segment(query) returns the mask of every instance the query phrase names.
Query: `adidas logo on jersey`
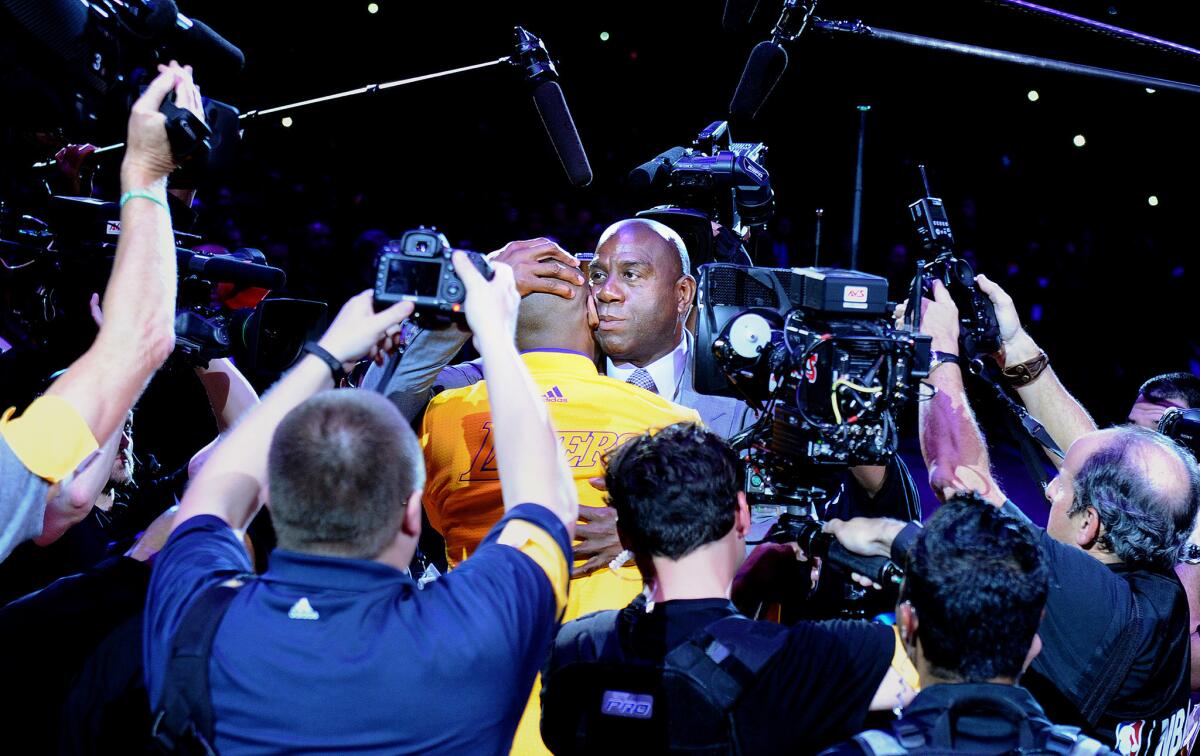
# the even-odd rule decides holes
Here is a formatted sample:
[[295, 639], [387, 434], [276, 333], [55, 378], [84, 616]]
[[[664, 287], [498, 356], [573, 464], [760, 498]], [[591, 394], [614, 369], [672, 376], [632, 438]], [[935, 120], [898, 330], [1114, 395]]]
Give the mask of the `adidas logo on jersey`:
[[556, 385], [543, 395], [543, 399], [548, 402], [559, 402], [566, 403], [567, 400], [561, 391]]
[[318, 620], [320, 616], [318, 612], [314, 610], [309, 601], [306, 597], [302, 597], [289, 609], [288, 616], [290, 619], [311, 620]]

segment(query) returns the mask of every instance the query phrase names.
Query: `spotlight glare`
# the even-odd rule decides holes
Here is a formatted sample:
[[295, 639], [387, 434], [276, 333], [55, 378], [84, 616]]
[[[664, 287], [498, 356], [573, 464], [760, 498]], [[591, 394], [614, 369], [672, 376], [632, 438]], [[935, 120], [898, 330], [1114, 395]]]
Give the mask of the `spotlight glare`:
[[1073, 141], [1074, 146], [1081, 148], [1085, 146], [1087, 142], [1086, 137], [1082, 134], [1078, 134], [1074, 136]]
[[601, 31], [599, 35], [600, 40], [607, 42], [610, 38], [610, 34], [606, 31]]
[[1156, 89], [1147, 87], [1146, 89], [1145, 87], [1145, 92], [1148, 94], [1153, 94], [1157, 91]]
[[1157, 207], [1159, 204], [1159, 198], [1155, 195], [1150, 195], [1147, 200], [1149, 206], [1153, 207]]
[[281, 123], [283, 127], [288, 128], [293, 125], [293, 120], [290, 116], [286, 116], [281, 119]]
[[368, 14], [376, 14], [379, 10], [379, 5], [373, 2], [368, 4], [367, 8]]
[[1036, 90], [1028, 90], [1027, 97], [1030, 102], [1035, 102], [1039, 100], [1040, 96], [1039, 92]]

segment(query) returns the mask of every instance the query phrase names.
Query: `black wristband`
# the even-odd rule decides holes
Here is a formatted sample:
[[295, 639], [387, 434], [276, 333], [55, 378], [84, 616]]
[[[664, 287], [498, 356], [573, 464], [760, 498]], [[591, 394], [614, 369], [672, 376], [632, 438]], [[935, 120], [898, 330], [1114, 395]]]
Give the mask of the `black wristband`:
[[315, 342], [309, 341], [302, 346], [302, 351], [314, 355], [323, 361], [329, 366], [335, 386], [340, 386], [341, 382], [347, 377], [342, 362], [325, 349]]

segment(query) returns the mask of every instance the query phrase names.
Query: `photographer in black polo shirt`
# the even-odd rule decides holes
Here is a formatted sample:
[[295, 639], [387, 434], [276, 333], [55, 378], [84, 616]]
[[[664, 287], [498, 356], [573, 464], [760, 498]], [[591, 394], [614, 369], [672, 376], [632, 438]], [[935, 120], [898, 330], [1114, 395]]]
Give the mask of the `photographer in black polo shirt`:
[[1052, 726], [1033, 696], [1018, 684], [1019, 677], [1042, 648], [1037, 633], [1048, 593], [1048, 568], [1035, 534], [1018, 521], [974, 494], [958, 494], [936, 513], [917, 537], [909, 557], [896, 615], [900, 634], [921, 678], [922, 690], [899, 719], [886, 729], [868, 731], [826, 752], [827, 756], [939, 751], [985, 754], [1013, 753], [1018, 749], [1065, 753], [1112, 753], [1074, 728]]

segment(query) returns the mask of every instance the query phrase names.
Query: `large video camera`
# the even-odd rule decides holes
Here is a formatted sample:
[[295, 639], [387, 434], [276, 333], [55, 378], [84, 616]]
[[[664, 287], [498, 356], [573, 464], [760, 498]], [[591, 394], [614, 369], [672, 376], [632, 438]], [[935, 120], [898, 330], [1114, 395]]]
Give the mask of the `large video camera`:
[[700, 393], [741, 397], [762, 413], [759, 421], [732, 442], [747, 454], [747, 489], [753, 503], [783, 505], [796, 512], [810, 512], [831, 500], [840, 488], [839, 473], [848, 466], [884, 464], [895, 454], [898, 443], [897, 415], [905, 403], [917, 397], [919, 381], [930, 373], [930, 337], [894, 329], [887, 315], [887, 281], [880, 277], [842, 269], [770, 269], [715, 263], [700, 267], [695, 384]]
[[[196, 366], [218, 357], [234, 357], [245, 371], [280, 372], [296, 359], [303, 344], [324, 324], [326, 303], [293, 299], [265, 299], [270, 290], [285, 285], [285, 271], [268, 265], [259, 250], [239, 250], [227, 255], [176, 246], [179, 280], [176, 322], [176, 356]], [[7, 310], [0, 322], [0, 335], [13, 344], [21, 343], [33, 349], [55, 348], [55, 328], [66, 319], [64, 301], [86, 302], [84, 292], [97, 290], [110, 269], [120, 230], [119, 204], [80, 197], [51, 197], [46, 221], [25, 215], [16, 220], [8, 213], [0, 214], [0, 253], [14, 271], [7, 272]], [[177, 244], [199, 241], [193, 235], [177, 233]]]
[[[746, 233], [764, 230], [774, 211], [774, 194], [768, 173], [763, 166], [767, 152], [765, 143], [733, 143], [727, 122], [717, 120], [699, 133], [690, 148], [674, 147], [632, 171], [629, 176], [630, 187], [667, 200], [665, 204], [640, 212], [637, 216], [659, 221], [676, 230], [683, 238], [694, 266], [713, 261], [730, 261], [740, 258], [740, 240]], [[720, 223], [735, 242], [722, 248], [714, 242], [713, 222]]]

